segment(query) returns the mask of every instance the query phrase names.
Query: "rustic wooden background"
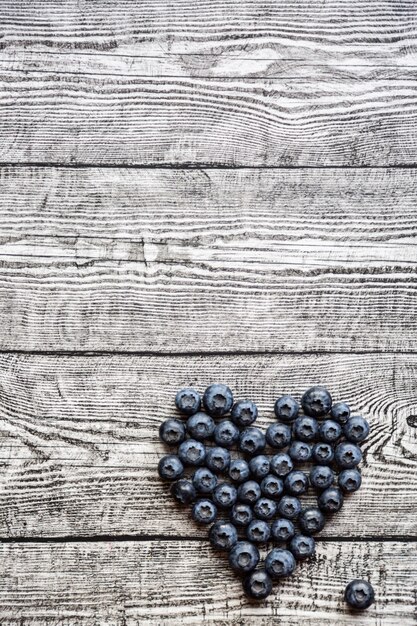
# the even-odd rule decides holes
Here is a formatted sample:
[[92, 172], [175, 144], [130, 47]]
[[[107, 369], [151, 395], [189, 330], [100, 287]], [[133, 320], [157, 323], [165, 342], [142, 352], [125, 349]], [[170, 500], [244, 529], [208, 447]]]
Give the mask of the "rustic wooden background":
[[[0, 325], [0, 505], [0, 622], [2, 626], [132, 626], [170, 622], [179, 624], [406, 625], [417, 624], [417, 271], [417, 6], [414, 0], [196, 0], [0, 0]], [[157, 440], [158, 423], [172, 413], [174, 391], [183, 384], [204, 385], [218, 379], [260, 403], [263, 424], [272, 418], [272, 400], [284, 390], [298, 395], [309, 383], [323, 383], [370, 419], [373, 433], [365, 446], [364, 485], [321, 536], [315, 559], [299, 567], [297, 575], [279, 585], [269, 601], [255, 606], [242, 597], [241, 584], [205, 541], [205, 533], [171, 502], [154, 469], [162, 448]], [[369, 578], [376, 588], [376, 604], [361, 616], [352, 615], [342, 601], [342, 588], [355, 576]]]

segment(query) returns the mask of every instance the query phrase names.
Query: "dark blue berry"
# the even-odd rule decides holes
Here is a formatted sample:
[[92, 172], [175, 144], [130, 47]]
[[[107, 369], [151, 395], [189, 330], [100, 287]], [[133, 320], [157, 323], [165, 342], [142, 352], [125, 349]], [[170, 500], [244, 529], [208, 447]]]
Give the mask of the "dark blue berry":
[[312, 486], [318, 489], [322, 490], [326, 489], [332, 485], [334, 481], [334, 474], [330, 467], [326, 466], [314, 466], [310, 472], [310, 482]]
[[289, 455], [281, 452], [273, 456], [270, 461], [270, 469], [272, 473], [281, 478], [285, 477], [287, 475], [292, 471], [293, 467], [293, 463]]
[[225, 419], [217, 424], [214, 430], [214, 440], [217, 445], [229, 448], [233, 446], [237, 441], [239, 437], [240, 431], [234, 423], [227, 419]]
[[295, 497], [286, 495], [281, 498], [278, 504], [277, 510], [280, 516], [285, 518], [292, 519], [296, 519], [299, 515], [301, 511], [301, 502]]
[[295, 535], [291, 540], [290, 545], [290, 549], [296, 560], [302, 560], [312, 556], [315, 551], [315, 542], [313, 537], [304, 535]]
[[336, 487], [330, 487], [322, 492], [318, 498], [318, 505], [321, 511], [327, 514], [331, 514], [335, 513], [340, 510], [343, 504], [343, 495], [340, 489]]
[[374, 601], [375, 597], [374, 590], [371, 584], [364, 580], [354, 579], [346, 587], [344, 596], [345, 600], [352, 608], [362, 610], [367, 609]]
[[186, 465], [198, 466], [203, 464], [205, 459], [206, 454], [206, 450], [204, 445], [200, 442], [193, 439], [188, 439], [180, 444], [178, 451], [178, 455], [183, 463]]
[[212, 526], [209, 533], [209, 540], [212, 546], [216, 549], [226, 551], [230, 550], [238, 541], [238, 536], [237, 531], [234, 525], [230, 523], [226, 522], [218, 522]]
[[353, 416], [344, 424], [343, 431], [345, 436], [347, 440], [353, 443], [359, 443], [366, 439], [369, 433], [369, 423], [363, 417], [359, 416]]
[[196, 491], [194, 486], [191, 481], [185, 479], [181, 479], [171, 485], [171, 494], [179, 503], [184, 504], [189, 504], [195, 499], [196, 495]]
[[287, 550], [279, 548], [273, 548], [267, 555], [265, 561], [265, 568], [268, 574], [274, 579], [276, 579], [290, 576], [295, 571], [296, 563], [293, 554]]
[[222, 472], [226, 471], [229, 467], [230, 461], [230, 452], [222, 447], [216, 447], [212, 448], [208, 448], [207, 450], [205, 462], [208, 468], [215, 472]]
[[284, 483], [285, 488], [287, 492], [292, 495], [297, 496], [304, 494], [308, 488], [308, 479], [307, 475], [303, 471], [295, 470], [286, 476]]
[[249, 464], [245, 460], [241, 459], [236, 459], [231, 461], [228, 472], [229, 476], [234, 482], [241, 483], [245, 481], [249, 478], [250, 473]]
[[294, 536], [295, 532], [295, 528], [293, 523], [289, 519], [283, 518], [279, 518], [273, 522], [271, 529], [272, 536], [276, 541], [281, 542], [285, 542], [289, 540]]
[[276, 514], [277, 508], [277, 503], [270, 499], [265, 497], [260, 497], [262, 498], [258, 499], [254, 506], [254, 512], [256, 516], [260, 519], [265, 520], [269, 520]]
[[248, 525], [252, 521], [253, 517], [253, 513], [251, 507], [247, 504], [239, 502], [231, 508], [230, 518], [233, 524], [240, 527], [244, 527]]
[[206, 467], [202, 467], [197, 469], [194, 474], [193, 479], [193, 484], [195, 488], [198, 492], [207, 494], [213, 491], [217, 484], [217, 476], [211, 472], [211, 470]]
[[284, 395], [276, 400], [274, 407], [275, 414], [277, 418], [281, 420], [282, 422], [289, 423], [296, 419], [299, 409], [299, 404], [292, 396], [288, 395]]
[[247, 504], [254, 504], [261, 496], [261, 490], [257, 481], [249, 480], [240, 485], [237, 492], [238, 497], [239, 501], [243, 502]]
[[284, 488], [282, 479], [281, 479], [274, 475], [268, 474], [262, 481], [260, 485], [262, 494], [269, 498], [278, 498], [282, 493]]
[[224, 508], [228, 508], [232, 507], [235, 503], [237, 499], [237, 492], [236, 488], [232, 485], [228, 483], [220, 483], [214, 490], [212, 495], [213, 499], [217, 506]]
[[360, 488], [362, 480], [360, 472], [356, 469], [348, 469], [344, 470], [339, 474], [338, 481], [339, 486], [344, 493], [352, 493], [356, 491]]
[[359, 464], [362, 459], [362, 453], [359, 447], [352, 443], [348, 442], [342, 442], [336, 447], [335, 454], [335, 460], [338, 466], [342, 469], [351, 469], [355, 467]]
[[301, 402], [305, 414], [316, 418], [323, 417], [330, 412], [332, 405], [332, 399], [330, 393], [324, 387], [316, 386], [307, 390], [302, 397]]
[[301, 530], [307, 535], [314, 534], [320, 532], [323, 528], [325, 524], [325, 518], [322, 512], [318, 508], [314, 507], [308, 507], [301, 512], [298, 521]]
[[335, 443], [340, 437], [342, 433], [342, 429], [341, 425], [337, 422], [329, 419], [322, 422], [319, 427], [319, 436], [321, 440], [327, 443]]
[[258, 415], [258, 411], [257, 407], [255, 403], [249, 400], [240, 400], [234, 404], [232, 408], [231, 415], [232, 420], [238, 427], [242, 428], [250, 426], [254, 422], [256, 421]]
[[175, 403], [179, 411], [180, 411], [186, 415], [192, 415], [199, 411], [201, 406], [201, 398], [198, 392], [191, 388], [184, 388], [177, 392], [175, 400]]
[[341, 424], [346, 423], [350, 416], [350, 408], [346, 403], [342, 402], [338, 402], [333, 405], [331, 411], [331, 415], [332, 419]]
[[295, 421], [293, 425], [293, 433], [296, 439], [306, 442], [310, 442], [316, 439], [318, 435], [319, 429], [319, 425], [316, 419], [312, 417], [308, 416], [299, 416]]
[[323, 442], [319, 442], [314, 445], [312, 451], [312, 456], [314, 461], [319, 464], [326, 465], [330, 464], [334, 458], [334, 450], [330, 443]]
[[215, 424], [212, 418], [208, 415], [202, 412], [198, 412], [188, 418], [187, 423], [187, 431], [191, 437], [197, 440], [203, 440], [209, 438], [214, 434]]
[[256, 543], [265, 543], [269, 540], [270, 536], [270, 528], [268, 524], [263, 520], [258, 519], [254, 519], [249, 524], [246, 531], [247, 539]]
[[229, 387], [223, 384], [211, 384], [205, 391], [203, 397], [203, 403], [207, 413], [213, 417], [220, 417], [229, 412], [233, 404], [233, 395]]
[[184, 441], [186, 434], [186, 432], [184, 424], [178, 420], [174, 419], [168, 419], [160, 425], [159, 432], [160, 439], [165, 443], [169, 445], [177, 445]]
[[288, 450], [288, 454], [294, 462], [301, 463], [308, 461], [312, 455], [312, 447], [309, 443], [300, 441], [293, 441], [290, 446]]
[[217, 509], [215, 505], [211, 500], [206, 499], [202, 499], [197, 501], [194, 505], [192, 509], [192, 516], [195, 521], [199, 523], [208, 524], [214, 521], [216, 517], [217, 513]]
[[161, 458], [158, 465], [158, 471], [161, 478], [167, 480], [176, 480], [181, 477], [184, 471], [184, 466], [179, 457], [175, 455], [166, 455]]
[[255, 427], [248, 427], [241, 432], [239, 440], [239, 448], [241, 451], [251, 455], [256, 455], [263, 451], [265, 447], [266, 443], [265, 436], [259, 428]]
[[245, 578], [243, 585], [244, 592], [249, 597], [258, 600], [265, 599], [272, 591], [272, 581], [270, 577], [264, 569], [260, 569], [253, 572]]
[[269, 426], [266, 432], [266, 440], [268, 444], [273, 448], [280, 449], [284, 448], [290, 443], [292, 434], [290, 426], [286, 424], [276, 422]]
[[258, 549], [251, 543], [247, 541], [238, 541], [229, 553], [229, 562], [232, 569], [239, 574], [245, 574], [255, 570], [260, 558]]
[[249, 467], [252, 475], [258, 479], [264, 478], [269, 472], [270, 466], [270, 462], [268, 457], [264, 455], [259, 455], [252, 458], [249, 463]]

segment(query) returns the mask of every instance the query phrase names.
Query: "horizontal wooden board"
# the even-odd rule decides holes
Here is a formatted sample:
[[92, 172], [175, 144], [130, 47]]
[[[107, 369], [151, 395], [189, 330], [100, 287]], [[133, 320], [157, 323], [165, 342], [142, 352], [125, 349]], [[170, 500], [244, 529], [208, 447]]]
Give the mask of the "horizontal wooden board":
[[366, 80], [339, 77], [339, 73], [318, 79], [237, 78], [136, 77], [120, 73], [105, 75], [83, 73], [79, 67], [72, 73], [49, 72], [46, 56], [43, 71], [17, 71], [2, 69], [0, 77], [0, 104], [3, 108], [1, 130], [3, 139], [0, 154], [2, 162], [113, 164], [117, 165], [186, 164], [281, 166], [297, 166], [412, 165], [416, 163], [417, 115], [417, 84], [415, 78], [374, 78]]
[[[234, 625], [251, 624], [297, 626], [301, 623], [310, 626], [342, 624], [364, 626], [411, 626], [416, 624], [417, 565], [414, 544], [394, 543], [318, 543], [316, 558], [298, 565], [294, 576], [275, 584], [273, 593], [268, 600], [258, 603], [250, 602], [243, 596], [241, 582], [229, 569], [225, 558], [215, 553], [205, 542], [152, 542], [123, 543], [17, 544], [0, 546], [0, 619], [3, 626], [49, 626], [54, 623], [63, 626], [95, 626], [102, 623], [111, 626], [134, 626], [165, 623]], [[352, 613], [343, 601], [343, 591], [347, 583], [355, 577], [369, 579], [374, 586], [376, 601], [367, 611]]]
[[205, 536], [206, 530], [196, 528], [187, 512], [177, 507], [168, 494], [168, 487], [159, 480], [156, 470], [157, 461], [167, 450], [157, 441], [160, 422], [175, 413], [173, 400], [176, 389], [191, 384], [201, 390], [216, 379], [228, 383], [238, 397], [247, 396], [255, 400], [260, 408], [260, 426], [273, 422], [273, 402], [284, 391], [300, 396], [311, 383], [327, 384], [336, 399], [350, 399], [353, 412], [364, 414], [370, 421], [373, 433], [364, 445], [363, 488], [348, 499], [344, 508], [323, 531], [323, 536], [373, 536], [416, 537], [417, 533], [415, 510], [417, 505], [417, 452], [415, 431], [417, 410], [415, 383], [417, 375], [417, 357], [409, 355], [331, 355], [215, 357], [60, 357], [3, 355], [0, 359], [0, 463], [0, 537], [49, 537], [130, 534], [140, 536]]

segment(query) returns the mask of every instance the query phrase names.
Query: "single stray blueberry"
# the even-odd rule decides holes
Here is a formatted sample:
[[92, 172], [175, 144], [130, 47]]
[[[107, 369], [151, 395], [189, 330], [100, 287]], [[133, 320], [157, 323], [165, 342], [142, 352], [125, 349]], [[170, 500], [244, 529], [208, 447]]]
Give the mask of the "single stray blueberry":
[[347, 440], [353, 443], [359, 443], [365, 440], [369, 434], [369, 423], [361, 416], [353, 416], [344, 424], [343, 431], [345, 436]]
[[275, 414], [278, 419], [285, 423], [289, 423], [295, 420], [298, 414], [299, 408], [299, 404], [292, 396], [288, 395], [284, 395], [276, 400], [274, 407]]
[[204, 445], [200, 442], [193, 439], [188, 439], [180, 444], [178, 451], [178, 455], [184, 465], [198, 466], [203, 464], [206, 454], [206, 450]]
[[244, 580], [243, 587], [245, 594], [249, 597], [258, 600], [265, 599], [272, 591], [272, 581], [270, 577], [264, 569], [260, 569], [253, 572]]
[[290, 576], [293, 572], [295, 570], [296, 564], [293, 554], [287, 550], [279, 548], [273, 548], [267, 555], [265, 561], [265, 568], [268, 574], [274, 579], [276, 579]]
[[237, 441], [239, 437], [240, 432], [237, 426], [231, 421], [227, 419], [224, 419], [217, 424], [214, 430], [214, 440], [217, 446], [222, 446], [228, 448], [232, 447]]
[[210, 416], [205, 413], [201, 412], [197, 412], [197, 413], [189, 417], [187, 421], [187, 431], [191, 438], [198, 440], [202, 440], [210, 438], [214, 434], [215, 425], [214, 420]]
[[228, 472], [229, 476], [234, 482], [239, 483], [243, 482], [249, 478], [250, 474], [249, 464], [245, 460], [241, 459], [236, 459], [231, 461]]
[[179, 457], [175, 455], [166, 455], [161, 458], [158, 464], [158, 471], [161, 478], [165, 480], [175, 480], [181, 477], [184, 471], [184, 466]]
[[285, 518], [279, 518], [274, 521], [271, 528], [271, 532], [272, 536], [276, 541], [281, 542], [285, 542], [289, 540], [294, 536], [295, 532], [295, 528], [293, 522]]
[[174, 483], [173, 483], [170, 490], [172, 495], [179, 503], [184, 504], [189, 504], [195, 499], [196, 495], [196, 491], [194, 486], [191, 481], [185, 479], [181, 479]]
[[315, 551], [315, 542], [313, 537], [305, 535], [295, 535], [291, 540], [290, 545], [290, 549], [296, 560], [302, 560], [309, 557], [313, 555]]
[[266, 435], [266, 440], [269, 446], [273, 448], [280, 449], [284, 448], [290, 443], [292, 434], [291, 433], [291, 428], [286, 424], [277, 422], [272, 424], [267, 428]]
[[345, 600], [352, 608], [361, 610], [366, 609], [374, 602], [375, 596], [373, 588], [371, 584], [364, 580], [354, 579], [346, 587], [344, 596]]
[[229, 451], [221, 447], [215, 447], [211, 448], [208, 448], [207, 451], [205, 462], [208, 468], [215, 472], [225, 472], [229, 468], [230, 460], [231, 456]]
[[232, 569], [239, 574], [245, 574], [254, 570], [259, 562], [260, 557], [258, 549], [251, 543], [247, 541], [238, 541], [229, 553], [229, 562]]
[[220, 417], [229, 412], [233, 404], [233, 394], [229, 387], [223, 384], [217, 384], [217, 383], [209, 386], [205, 391], [203, 397], [203, 403], [207, 413], [213, 417]]
[[305, 414], [317, 418], [325, 416], [331, 410], [332, 404], [332, 399], [330, 393], [324, 387], [316, 386], [307, 390], [302, 397], [301, 402]]
[[194, 505], [192, 509], [192, 516], [195, 521], [199, 523], [208, 524], [214, 521], [216, 517], [217, 513], [217, 509], [215, 505], [211, 500], [207, 499], [202, 499], [197, 501]]
[[201, 398], [199, 393], [195, 390], [191, 388], [185, 388], [178, 391], [175, 399], [175, 403], [179, 411], [189, 416], [194, 414], [200, 410], [201, 404]]
[[231, 413], [231, 419], [237, 426], [242, 428], [250, 426], [254, 422], [256, 421], [258, 415], [258, 411], [257, 407], [255, 403], [249, 400], [240, 400], [233, 405]]
[[159, 432], [160, 439], [165, 443], [169, 445], [177, 445], [183, 442], [185, 438], [186, 434], [184, 423], [176, 419], [167, 419], [160, 425]]
[[226, 522], [216, 522], [211, 528], [209, 534], [209, 540], [211, 544], [215, 549], [227, 551], [231, 549], [238, 541], [238, 536], [237, 531], [234, 525], [230, 523]]
[[270, 536], [270, 528], [268, 524], [264, 520], [254, 519], [249, 524], [246, 531], [247, 539], [255, 543], [265, 543], [269, 540]]
[[356, 491], [360, 488], [362, 480], [360, 472], [356, 469], [346, 469], [341, 472], [338, 477], [338, 482], [339, 486], [344, 493], [352, 493]]

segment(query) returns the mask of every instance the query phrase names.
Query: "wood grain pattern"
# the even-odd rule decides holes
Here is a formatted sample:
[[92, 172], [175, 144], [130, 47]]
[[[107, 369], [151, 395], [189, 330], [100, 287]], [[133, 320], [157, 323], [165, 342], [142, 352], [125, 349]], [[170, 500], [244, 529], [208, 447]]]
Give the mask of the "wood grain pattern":
[[[241, 583], [229, 569], [223, 557], [217, 554], [204, 542], [161, 542], [40, 544], [1, 545], [0, 586], [0, 619], [3, 626], [48, 626], [55, 624], [70, 626], [95, 626], [102, 623], [111, 626], [135, 626], [160, 623], [239, 625], [251, 624], [297, 626], [301, 623], [310, 626], [342, 624], [364, 626], [412, 626], [416, 624], [417, 567], [414, 552], [407, 543], [318, 543], [316, 558], [298, 566], [297, 574], [275, 585], [275, 592], [266, 602], [252, 603], [242, 597]], [[376, 603], [361, 614], [353, 614], [343, 602], [342, 595], [345, 586], [354, 576], [369, 579], [375, 587]]]
[[415, 510], [417, 503], [417, 454], [415, 424], [417, 409], [414, 384], [417, 374], [417, 357], [413, 355], [338, 355], [207, 357], [183, 358], [110, 356], [104, 357], [53, 357], [2, 355], [0, 359], [1, 436], [0, 459], [0, 537], [48, 537], [131, 534], [142, 536], [164, 535], [204, 537], [206, 531], [196, 528], [187, 511], [179, 509], [168, 495], [168, 486], [161, 483], [156, 472], [157, 461], [167, 450], [157, 441], [160, 422], [175, 413], [173, 398], [177, 389], [190, 383], [202, 390], [212, 380], [223, 380], [235, 390], [236, 397], [249, 396], [259, 404], [261, 427], [273, 422], [273, 401], [285, 391], [299, 396], [309, 384], [325, 383], [338, 399], [350, 399], [353, 412], [364, 414], [372, 423], [372, 435], [364, 446], [363, 489], [351, 497], [344, 508], [323, 532], [323, 536], [372, 536], [417, 537]]

